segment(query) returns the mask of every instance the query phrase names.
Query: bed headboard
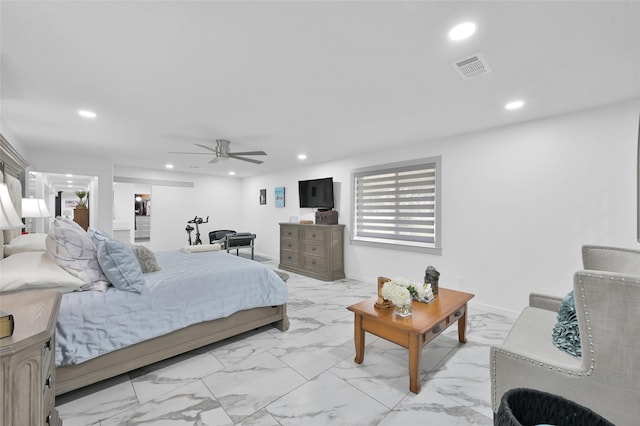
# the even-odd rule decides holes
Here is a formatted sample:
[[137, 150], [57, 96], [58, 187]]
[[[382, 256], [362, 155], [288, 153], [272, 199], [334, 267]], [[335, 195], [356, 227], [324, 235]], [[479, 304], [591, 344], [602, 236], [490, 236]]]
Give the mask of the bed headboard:
[[[0, 181], [6, 184], [17, 214], [21, 217], [21, 201], [24, 194], [23, 190], [25, 182], [26, 168], [28, 164], [24, 159], [9, 143], [0, 133]], [[0, 235], [0, 247], [3, 247], [5, 242], [8, 242], [20, 234], [21, 230], [17, 229], [15, 230], [4, 230]], [[4, 257], [3, 251], [1, 256]]]

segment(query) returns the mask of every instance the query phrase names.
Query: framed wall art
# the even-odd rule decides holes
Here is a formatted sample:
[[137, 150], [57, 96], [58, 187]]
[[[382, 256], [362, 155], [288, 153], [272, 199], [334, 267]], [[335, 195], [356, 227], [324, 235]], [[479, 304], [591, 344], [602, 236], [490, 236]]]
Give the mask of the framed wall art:
[[266, 205], [267, 201], [266, 200], [266, 189], [260, 189], [260, 193], [259, 200], [260, 205]]
[[276, 188], [275, 189], [275, 207], [277, 208], [281, 208], [285, 207], [285, 187], [278, 187]]

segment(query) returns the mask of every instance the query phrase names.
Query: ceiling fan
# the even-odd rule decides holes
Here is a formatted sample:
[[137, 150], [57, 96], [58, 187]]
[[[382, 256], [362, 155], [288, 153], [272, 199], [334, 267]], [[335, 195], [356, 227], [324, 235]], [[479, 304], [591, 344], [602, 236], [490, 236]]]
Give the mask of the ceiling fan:
[[[258, 164], [264, 163], [262, 161], [244, 157], [242, 156], [251, 155], [268, 155], [263, 151], [232, 152], [230, 150], [230, 141], [223, 139], [217, 139], [215, 148], [205, 145], [197, 143], [193, 144], [214, 153], [215, 157], [209, 162], [210, 164], [218, 162], [221, 159], [227, 159], [231, 158]], [[200, 155], [205, 154], [211, 154], [208, 152], [168, 152], [171, 154], [196, 154]]]

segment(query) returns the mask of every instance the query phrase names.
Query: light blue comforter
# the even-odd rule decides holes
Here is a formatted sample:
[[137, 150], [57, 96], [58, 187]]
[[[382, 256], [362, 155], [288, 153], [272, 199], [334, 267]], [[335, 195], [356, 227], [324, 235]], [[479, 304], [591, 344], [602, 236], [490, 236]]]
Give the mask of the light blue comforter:
[[201, 322], [229, 316], [237, 311], [259, 307], [285, 304], [288, 296], [287, 286], [273, 270], [262, 264], [221, 251], [194, 253], [172, 251], [155, 253], [160, 267], [160, 271], [145, 274], [146, 285], [142, 294], [118, 290], [111, 286], [106, 292], [90, 291], [63, 294], [56, 330], [56, 365], [61, 366], [77, 364], [103, 354]]

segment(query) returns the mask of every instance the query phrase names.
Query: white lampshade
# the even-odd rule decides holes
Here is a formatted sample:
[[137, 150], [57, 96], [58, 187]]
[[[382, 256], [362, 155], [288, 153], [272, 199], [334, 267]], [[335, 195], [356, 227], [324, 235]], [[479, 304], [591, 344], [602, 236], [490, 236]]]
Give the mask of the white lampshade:
[[17, 213], [10, 197], [7, 185], [1, 182], [0, 187], [0, 229], [22, 228], [24, 225]]
[[42, 212], [42, 217], [51, 217], [52, 215], [49, 211], [47, 207], [44, 199], [38, 199], [38, 203], [41, 214]]
[[22, 217], [27, 218], [33, 218], [50, 217], [51, 215], [48, 210], [44, 201], [44, 199], [24, 198], [22, 200]]

